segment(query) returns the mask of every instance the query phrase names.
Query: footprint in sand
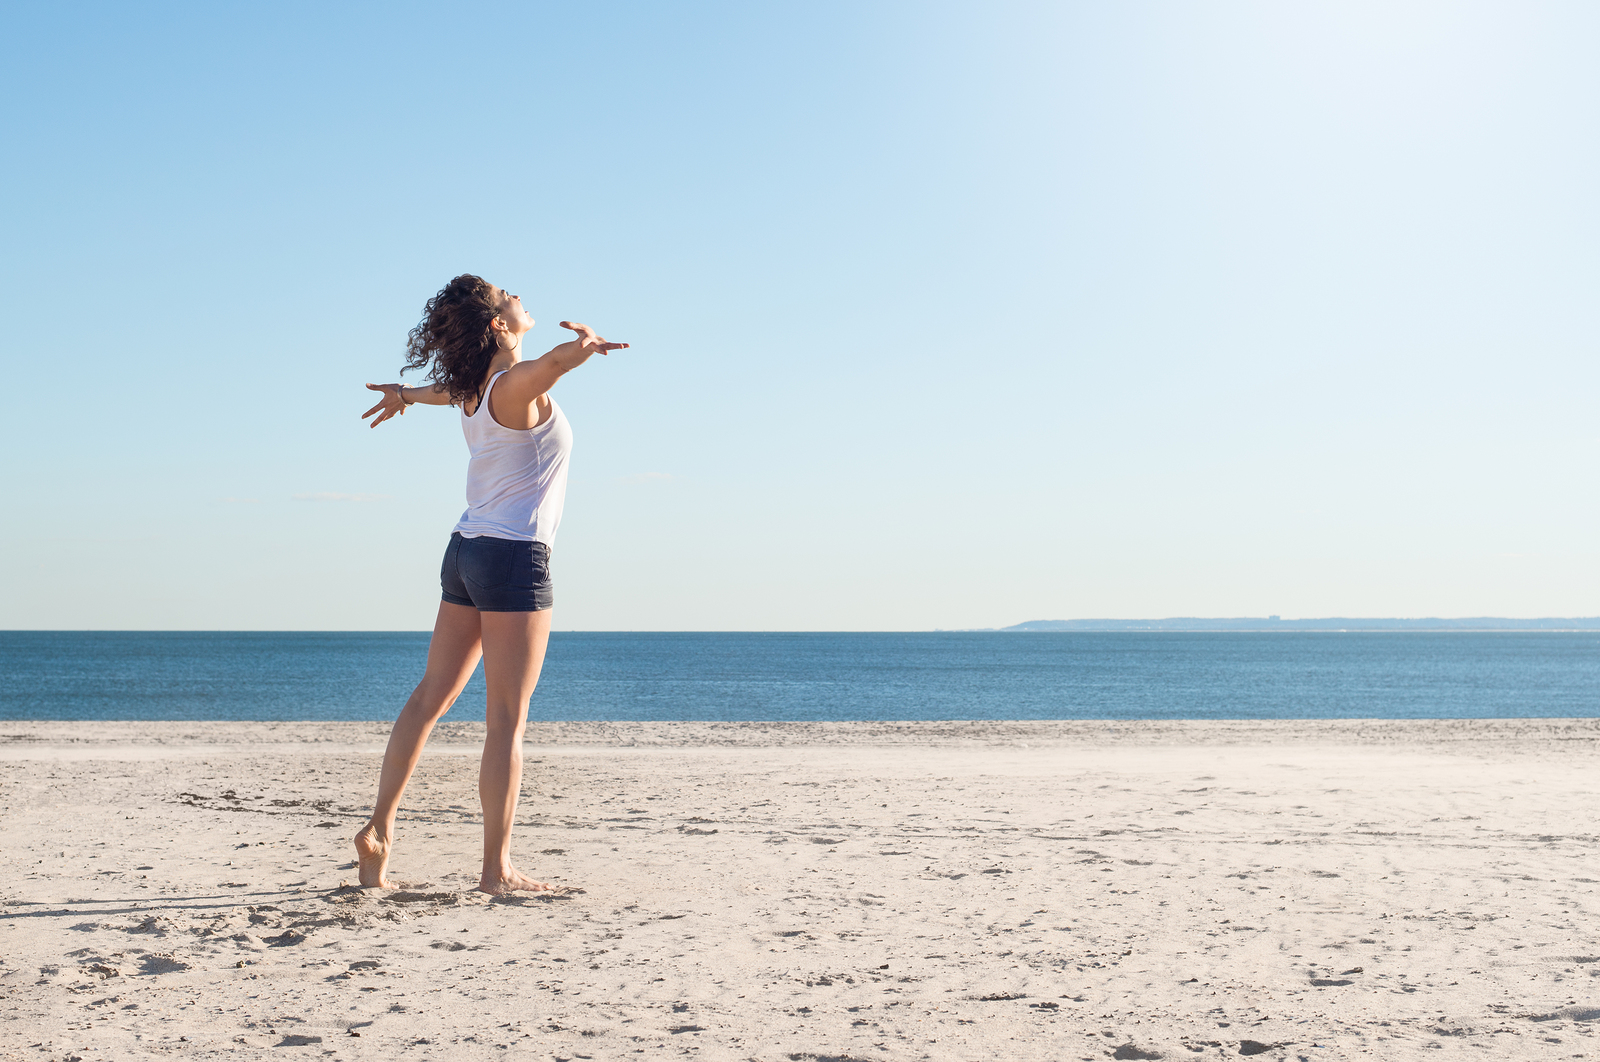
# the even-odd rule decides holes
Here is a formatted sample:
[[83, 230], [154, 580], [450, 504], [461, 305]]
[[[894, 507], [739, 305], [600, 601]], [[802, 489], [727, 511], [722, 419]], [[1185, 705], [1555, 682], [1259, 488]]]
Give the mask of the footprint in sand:
[[1118, 1060], [1161, 1060], [1164, 1056], [1159, 1052], [1142, 1049], [1130, 1042], [1119, 1046], [1113, 1051], [1111, 1058]]
[[431, 903], [448, 906], [461, 903], [461, 894], [449, 892], [422, 892], [398, 890], [381, 896], [382, 901], [393, 903]]

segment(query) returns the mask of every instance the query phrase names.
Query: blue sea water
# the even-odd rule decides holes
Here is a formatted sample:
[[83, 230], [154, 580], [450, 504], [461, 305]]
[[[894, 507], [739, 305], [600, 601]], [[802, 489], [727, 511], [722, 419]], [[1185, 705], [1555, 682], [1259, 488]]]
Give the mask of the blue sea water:
[[[555, 632], [529, 717], [546, 720], [1267, 719], [1589, 717], [1600, 715], [1600, 636], [1593, 632], [1263, 632], [608, 633]], [[384, 632], [10, 632], [0, 632], [0, 720], [385, 720], [393, 718], [424, 668], [428, 634]], [[481, 666], [450, 718], [483, 719]]]

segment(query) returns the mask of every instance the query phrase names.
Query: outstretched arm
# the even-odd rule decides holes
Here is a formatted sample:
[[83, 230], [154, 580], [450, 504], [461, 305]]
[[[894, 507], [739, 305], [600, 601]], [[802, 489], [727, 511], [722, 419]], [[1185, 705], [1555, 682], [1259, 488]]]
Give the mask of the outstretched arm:
[[534, 360], [520, 362], [507, 371], [496, 388], [496, 404], [503, 400], [510, 404], [530, 404], [547, 392], [562, 376], [585, 363], [595, 353], [606, 354], [613, 350], [628, 348], [629, 344], [608, 342], [587, 325], [562, 320], [559, 326], [577, 332], [576, 338], [553, 348], [544, 355]]
[[379, 414], [368, 427], [374, 427], [396, 415], [403, 415], [408, 405], [419, 403], [434, 405], [448, 405], [450, 401], [448, 393], [436, 385], [428, 385], [420, 387], [410, 387], [400, 384], [370, 384], [366, 387], [383, 394], [382, 401], [361, 415], [363, 419]]

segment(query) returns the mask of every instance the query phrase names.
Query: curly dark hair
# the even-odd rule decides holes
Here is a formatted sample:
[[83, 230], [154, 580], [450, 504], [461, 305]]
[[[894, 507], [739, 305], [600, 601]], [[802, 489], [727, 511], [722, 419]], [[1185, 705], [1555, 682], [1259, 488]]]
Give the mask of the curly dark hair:
[[425, 304], [423, 319], [409, 332], [406, 350], [406, 364], [401, 373], [433, 363], [426, 377], [448, 393], [452, 405], [461, 405], [467, 400], [476, 398], [490, 363], [499, 348], [490, 325], [498, 313], [494, 300], [495, 287], [480, 277], [464, 273], [454, 278]]

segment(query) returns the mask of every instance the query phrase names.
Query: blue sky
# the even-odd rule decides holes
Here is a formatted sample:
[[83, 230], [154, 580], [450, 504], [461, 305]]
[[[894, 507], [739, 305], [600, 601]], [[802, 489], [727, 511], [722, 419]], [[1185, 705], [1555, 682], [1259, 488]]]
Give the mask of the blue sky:
[[1199, 615], [1593, 615], [1600, 612], [1596, 334], [1600, 212], [1600, 9], [1582, 3], [1234, 3], [666, 5], [162, 5], [13, 6], [0, 37], [2, 350], [12, 397], [3, 420], [1, 626], [16, 628], [424, 629], [432, 623], [439, 555], [461, 507], [465, 450], [453, 411], [423, 410], [369, 432], [363, 382], [396, 379], [404, 337], [427, 297], [457, 272], [475, 271], [519, 293], [538, 321], [530, 350], [558, 342], [556, 320], [583, 319], [634, 348], [583, 368], [556, 390], [578, 437], [568, 507], [554, 557], [558, 629], [915, 629], [992, 626], [1033, 618]]

